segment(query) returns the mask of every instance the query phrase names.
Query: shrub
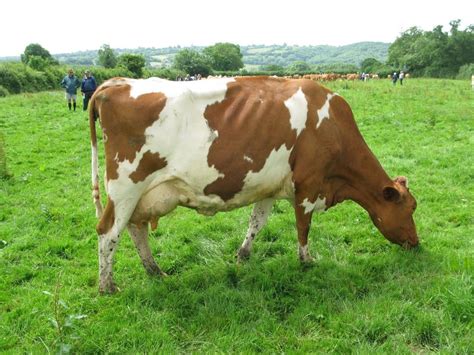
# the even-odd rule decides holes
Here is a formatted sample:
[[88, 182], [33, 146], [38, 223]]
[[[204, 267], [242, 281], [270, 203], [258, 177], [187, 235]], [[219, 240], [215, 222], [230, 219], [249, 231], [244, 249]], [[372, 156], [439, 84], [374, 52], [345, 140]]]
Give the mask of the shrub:
[[472, 75], [474, 75], [474, 63], [469, 63], [471, 64], [466, 64], [460, 67], [459, 71], [456, 77], [458, 79], [471, 79]]
[[0, 67], [0, 84], [4, 87], [10, 92], [14, 94], [19, 93], [22, 91], [22, 87], [21, 82], [17, 74], [17, 73], [7, 66], [2, 66], [4, 67]]
[[0, 85], [0, 97], [4, 97], [9, 95], [9, 92], [4, 86]]
[[178, 76], [182, 76], [182, 77], [186, 76], [186, 73], [177, 69], [171, 68], [160, 68], [156, 69], [145, 69], [143, 74], [143, 78], [156, 77], [162, 78], [170, 80], [175, 80]]

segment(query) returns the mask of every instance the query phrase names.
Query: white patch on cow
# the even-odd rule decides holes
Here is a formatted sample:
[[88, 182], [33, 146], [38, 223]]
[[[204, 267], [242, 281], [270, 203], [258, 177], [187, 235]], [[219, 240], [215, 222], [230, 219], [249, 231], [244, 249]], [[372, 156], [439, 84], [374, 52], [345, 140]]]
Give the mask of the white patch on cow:
[[298, 249], [300, 260], [304, 261], [308, 261], [311, 260], [311, 257], [309, 253], [309, 245], [307, 244], [303, 246], [299, 245], [298, 248]]
[[253, 163], [253, 159], [246, 155], [244, 155], [244, 160], [249, 162], [252, 163]]
[[[208, 81], [180, 82], [172, 82], [160, 79], [134, 80], [129, 79], [128, 83], [131, 87], [131, 97], [136, 97], [152, 92], [160, 92], [166, 96], [166, 104], [157, 120], [145, 130], [146, 141], [133, 161], [124, 160], [118, 164], [118, 179], [108, 181], [108, 191], [113, 201], [118, 201], [126, 208], [123, 202], [135, 205], [137, 201], [131, 201], [141, 197], [143, 193], [167, 181], [175, 181], [181, 194], [178, 200], [185, 200], [187, 206], [196, 207], [203, 205], [219, 206], [224, 204], [221, 198], [215, 195], [207, 196], [203, 194], [204, 188], [218, 178], [224, 176], [213, 166], [209, 167], [207, 160], [210, 146], [217, 137], [217, 131], [212, 130], [208, 125], [204, 115], [207, 106], [224, 100], [227, 89], [227, 84], [235, 79], [228, 78]], [[149, 176], [143, 181], [134, 183], [129, 177], [137, 168], [145, 152], [159, 153], [160, 157], [166, 160], [167, 165]], [[128, 210], [122, 211], [130, 216]], [[116, 210], [122, 208], [115, 205]]]
[[257, 172], [249, 171], [244, 180], [244, 185], [242, 189], [234, 198], [229, 201], [231, 205], [240, 206], [272, 196], [276, 198], [293, 198], [292, 190], [291, 169], [289, 162], [289, 157], [292, 149], [287, 149], [285, 145], [281, 145], [279, 149], [274, 149], [267, 158], [263, 168]]
[[284, 102], [285, 106], [287, 107], [290, 113], [290, 122], [292, 129], [296, 130], [298, 136], [301, 131], [305, 128], [308, 110], [306, 97], [300, 87], [299, 90], [291, 97]]
[[91, 145], [91, 164], [92, 171], [91, 173], [92, 183], [94, 186], [97, 182], [98, 184], [98, 157], [97, 146], [94, 146], [92, 143]]
[[330, 101], [333, 97], [337, 95], [338, 94], [332, 93], [328, 93], [327, 96], [326, 100], [324, 104], [321, 108], [317, 110], [318, 122], [316, 128], [319, 128], [324, 119], [329, 119], [329, 115]]
[[321, 212], [325, 210], [326, 208], [326, 197], [322, 198], [318, 197], [314, 203], [311, 203], [308, 198], [304, 198], [306, 199], [301, 203], [301, 206], [305, 208], [305, 214], [307, 214], [313, 211], [314, 210], [317, 212]]

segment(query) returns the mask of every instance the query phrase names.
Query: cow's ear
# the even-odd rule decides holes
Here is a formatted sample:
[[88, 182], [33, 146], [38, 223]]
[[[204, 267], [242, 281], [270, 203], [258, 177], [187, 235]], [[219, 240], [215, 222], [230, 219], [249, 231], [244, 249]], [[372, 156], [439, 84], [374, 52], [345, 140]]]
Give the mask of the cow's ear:
[[408, 188], [408, 178], [404, 176], [399, 176], [394, 179], [394, 182], [398, 183], [406, 188]]
[[386, 201], [393, 202], [397, 202], [399, 201], [401, 197], [400, 192], [394, 187], [388, 186], [383, 189], [383, 196]]

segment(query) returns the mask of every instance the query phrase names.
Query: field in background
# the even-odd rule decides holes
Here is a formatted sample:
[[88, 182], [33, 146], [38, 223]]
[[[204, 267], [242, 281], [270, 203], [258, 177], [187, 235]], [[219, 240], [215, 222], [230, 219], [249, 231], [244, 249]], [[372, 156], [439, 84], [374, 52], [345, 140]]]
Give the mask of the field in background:
[[302, 267], [297, 260], [297, 241], [292, 210], [287, 202], [277, 202], [267, 225], [256, 239], [251, 260], [237, 267], [234, 255], [244, 236], [251, 207], [208, 218], [181, 207], [162, 220], [151, 239], [152, 249], [168, 278], [155, 280], [147, 277], [129, 237], [124, 234], [116, 255], [115, 278], [122, 291], [112, 296], [98, 296], [96, 223], [90, 188], [90, 145], [87, 116], [84, 112], [69, 113], [61, 92], [15, 95], [0, 99], [0, 128], [5, 140], [6, 168], [12, 177], [0, 181], [0, 352], [103, 352], [132, 353], [205, 351], [210, 352], [373, 352], [402, 353], [421, 352], [474, 353], [473, 223], [474, 167], [472, 152], [474, 141], [474, 94], [468, 81], [414, 79], [394, 88], [388, 80], [367, 82], [333, 82], [328, 85], [349, 101], [364, 137], [389, 174], [409, 176], [411, 190], [419, 202], [415, 216], [422, 245], [421, 250], [408, 252], [386, 242], [372, 224], [364, 211], [354, 203], [347, 202], [313, 218], [310, 240], [311, 253], [320, 256], [314, 266]]

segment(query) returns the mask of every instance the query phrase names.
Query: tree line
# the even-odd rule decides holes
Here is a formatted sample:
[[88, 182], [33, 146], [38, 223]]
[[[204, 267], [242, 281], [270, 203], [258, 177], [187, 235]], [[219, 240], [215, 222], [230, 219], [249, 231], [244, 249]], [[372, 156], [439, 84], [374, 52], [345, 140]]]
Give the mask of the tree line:
[[[394, 71], [404, 70], [414, 76], [461, 78], [467, 78], [474, 74], [474, 24], [460, 30], [460, 20], [450, 21], [451, 29], [444, 33], [442, 26], [436, 26], [432, 31], [426, 31], [413, 27], [403, 32], [388, 48], [388, 57], [384, 62], [379, 56], [364, 58], [358, 66], [350, 63], [316, 63], [310, 60], [295, 60], [287, 65], [278, 64], [278, 61], [256, 66], [252, 70], [244, 69], [243, 54], [239, 45], [228, 43], [218, 43], [208, 47], [178, 49], [169, 67], [156, 68], [150, 67], [150, 59], [137, 52], [131, 53], [125, 52], [120, 55], [106, 43], [97, 52], [97, 64], [93, 68], [94, 75], [99, 83], [113, 76], [123, 76], [141, 78], [156, 76], [173, 80], [180, 76], [195, 75], [207, 76], [211, 74], [234, 75], [287, 75], [317, 73], [350, 73], [361, 72], [377, 74], [381, 77], [385, 77]], [[29, 44], [21, 56], [21, 63], [8, 63], [0, 64], [0, 96], [25, 92], [31, 92], [59, 88], [59, 83], [67, 68], [63, 65], [39, 44]], [[246, 47], [246, 56], [254, 49], [253, 55], [262, 50], [255, 47]], [[75, 65], [76, 72], [81, 72], [90, 67]], [[270, 53], [283, 52], [274, 46], [270, 46]], [[172, 50], [164, 50], [168, 55]], [[291, 46], [282, 45], [286, 48]]]

